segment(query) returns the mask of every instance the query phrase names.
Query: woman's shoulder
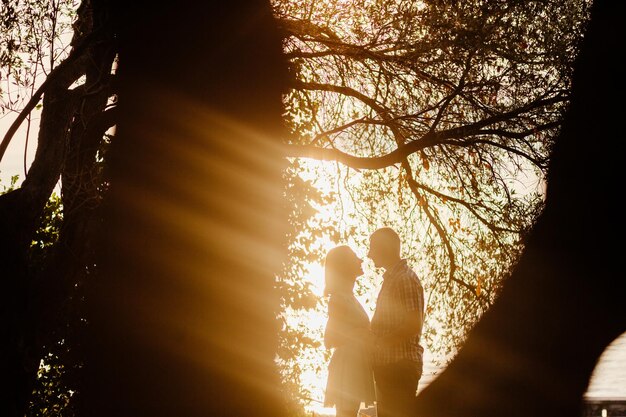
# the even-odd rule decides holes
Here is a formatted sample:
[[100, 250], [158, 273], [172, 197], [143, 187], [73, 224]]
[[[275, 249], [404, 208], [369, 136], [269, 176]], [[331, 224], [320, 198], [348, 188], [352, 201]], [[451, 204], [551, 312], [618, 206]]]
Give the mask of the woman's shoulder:
[[330, 297], [328, 302], [329, 308], [345, 310], [347, 309], [350, 310], [354, 309], [357, 304], [358, 304], [358, 300], [352, 294], [338, 293], [333, 293]]

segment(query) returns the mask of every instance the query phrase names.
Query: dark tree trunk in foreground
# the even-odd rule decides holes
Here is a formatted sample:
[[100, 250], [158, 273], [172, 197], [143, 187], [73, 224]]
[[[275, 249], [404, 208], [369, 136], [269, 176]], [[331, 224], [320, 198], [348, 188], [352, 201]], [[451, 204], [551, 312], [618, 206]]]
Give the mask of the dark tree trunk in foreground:
[[622, 126], [623, 66], [620, 62], [624, 47], [623, 5], [619, 2], [595, 1], [588, 30], [575, 68], [572, 101], [554, 151], [549, 173], [546, 207], [528, 238], [524, 253], [511, 278], [506, 281], [500, 297], [471, 333], [464, 347], [446, 370], [419, 395], [415, 415], [433, 417], [445, 416], [476, 417], [580, 416], [583, 396], [596, 363], [606, 346], [626, 330], [625, 282], [622, 262], [623, 210], [614, 198], [623, 188], [623, 154], [615, 151], [624, 137]]
[[286, 225], [282, 207], [280, 135], [283, 83], [286, 72], [281, 53], [281, 44], [267, 0], [241, 0], [222, 2], [179, 1], [174, 5], [149, 2], [120, 3], [119, 122], [110, 155], [110, 190], [105, 205], [104, 238], [99, 249], [101, 271], [88, 292], [90, 332], [87, 342], [85, 401], [88, 416], [171, 416], [282, 415], [282, 406], [278, 395], [279, 381], [274, 365], [276, 337], [274, 277], [283, 259], [282, 241]]
[[[87, 265], [93, 264], [90, 248], [90, 226], [94, 204], [84, 196], [87, 191], [94, 193], [98, 184], [94, 177], [86, 178], [96, 170], [91, 168], [105, 128], [99, 116], [105, 107], [110, 91], [108, 82], [115, 51], [107, 29], [109, 8], [103, 1], [92, 2], [84, 0], [77, 13], [74, 35], [69, 56], [50, 73], [44, 83], [43, 104], [37, 140], [37, 152], [25, 179], [19, 188], [0, 196], [0, 277], [3, 283], [0, 305], [0, 384], [0, 415], [8, 417], [23, 417], [28, 410], [41, 359], [49, 353], [55, 353], [60, 339], [68, 339], [68, 320], [71, 295], [86, 273]], [[41, 216], [59, 177], [63, 183], [64, 224], [52, 253], [44, 259], [34, 259], [30, 248], [41, 222]], [[69, 88], [84, 74], [86, 82], [80, 86]], [[40, 269], [36, 262], [43, 262]]]
[[23, 416], [27, 408], [39, 364], [41, 336], [38, 332], [43, 308], [32, 300], [34, 284], [28, 271], [28, 251], [45, 205], [60, 175], [66, 146], [65, 139], [78, 98], [76, 93], [66, 90], [66, 80], [61, 79], [50, 88], [43, 101], [43, 108], [36, 156], [26, 178], [21, 187], [0, 196], [0, 259], [2, 287], [0, 303], [0, 387], [0, 416]]

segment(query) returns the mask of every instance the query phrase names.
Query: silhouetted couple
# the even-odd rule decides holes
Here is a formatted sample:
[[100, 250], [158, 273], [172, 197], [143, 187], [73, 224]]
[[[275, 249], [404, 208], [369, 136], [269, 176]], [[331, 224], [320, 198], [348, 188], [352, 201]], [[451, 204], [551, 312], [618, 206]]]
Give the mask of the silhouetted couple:
[[353, 293], [354, 285], [358, 276], [362, 275], [361, 260], [349, 246], [344, 245], [333, 248], [328, 252], [325, 262], [325, 292], [328, 296], [328, 319], [324, 336], [325, 347], [334, 349], [330, 363], [325, 396], [325, 407], [335, 407], [338, 417], [355, 417], [358, 413], [361, 403], [370, 404], [376, 403], [377, 417], [408, 417], [415, 398], [423, 364], [423, 349], [420, 343], [424, 313], [424, 303], [423, 288], [417, 276], [401, 256], [401, 244], [399, 236], [393, 229], [385, 227], [377, 230], [370, 236], [368, 257], [373, 261], [375, 267], [384, 269], [383, 282], [376, 303], [376, 307], [371, 323], [367, 314]]

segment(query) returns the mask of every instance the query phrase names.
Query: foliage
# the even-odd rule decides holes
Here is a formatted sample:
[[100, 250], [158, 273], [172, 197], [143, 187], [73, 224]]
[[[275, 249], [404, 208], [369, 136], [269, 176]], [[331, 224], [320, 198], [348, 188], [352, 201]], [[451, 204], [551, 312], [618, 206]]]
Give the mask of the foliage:
[[49, 256], [51, 251], [58, 239], [63, 220], [63, 215], [61, 199], [56, 193], [53, 193], [45, 206], [42, 214], [39, 228], [36, 230], [31, 244], [29, 256], [29, 266], [33, 275], [41, 272]]
[[[59, 337], [58, 343], [51, 347], [50, 351], [40, 362], [28, 416], [55, 416], [62, 415], [68, 417], [73, 414], [71, 399], [74, 392], [69, 386], [70, 377], [76, 370], [68, 356], [73, 347], [68, 345], [68, 340]], [[45, 265], [50, 256], [55, 244], [58, 240], [63, 218], [61, 199], [58, 195], [52, 194], [45, 207], [38, 227], [31, 243], [29, 254], [29, 267], [31, 276], [36, 276], [42, 272]], [[2, 184], [1, 194], [14, 190], [19, 179], [17, 175], [12, 177], [8, 186]], [[65, 337], [72, 332], [69, 328], [58, 329], [58, 334], [65, 333]]]
[[75, 391], [68, 386], [66, 382], [68, 378], [67, 361], [60, 358], [55, 354], [49, 353], [46, 358], [41, 359], [40, 367], [37, 373], [36, 385], [33, 391], [32, 400], [28, 414], [29, 417], [42, 416], [57, 416], [61, 415], [65, 417], [76, 416], [75, 405], [72, 401]]
[[332, 199], [318, 190], [311, 182], [298, 175], [301, 166], [298, 161], [292, 161], [284, 172], [285, 186], [284, 193], [289, 215], [289, 223], [287, 259], [282, 272], [277, 276], [277, 287], [280, 298], [280, 312], [278, 316], [281, 326], [279, 334], [279, 348], [277, 354], [277, 362], [283, 383], [282, 387], [289, 405], [289, 415], [298, 415], [304, 413], [304, 405], [309, 403], [311, 393], [303, 383], [301, 377], [306, 368], [316, 366], [315, 364], [300, 360], [321, 347], [318, 336], [312, 330], [306, 320], [306, 316], [297, 316], [297, 311], [319, 311], [321, 307], [319, 295], [315, 293], [311, 283], [302, 278], [309, 272], [307, 267], [312, 263], [319, 262], [324, 256], [323, 248], [318, 244], [323, 238], [334, 234], [335, 229], [332, 224], [323, 224], [317, 216], [316, 206], [328, 204]]
[[16, 188], [16, 185], [19, 180], [19, 176], [17, 175], [16, 175], [11, 176], [11, 177], [8, 185], [2, 184], [0, 184], [2, 187], [0, 194], [3, 194], [13, 190]]
[[[77, 388], [76, 383], [77, 375], [80, 371], [80, 359], [76, 358], [77, 341], [72, 336], [80, 331], [81, 325], [84, 326], [84, 320], [77, 319], [70, 313], [76, 322], [71, 324], [68, 322], [63, 326], [55, 330], [56, 343], [47, 348], [48, 352], [41, 360], [31, 399], [28, 416], [56, 416], [61, 415], [68, 417], [75, 415], [77, 405], [72, 400]], [[42, 274], [47, 263], [51, 257], [63, 223], [63, 213], [61, 199], [58, 195], [52, 194], [44, 209], [39, 227], [36, 231], [29, 251], [29, 260], [30, 276], [36, 276]], [[74, 311], [76, 300], [71, 298], [65, 302], [66, 310]]]
[[72, 20], [79, 3], [75, 0], [5, 0], [0, 9], [0, 79], [5, 81], [0, 89], [0, 112], [3, 114], [8, 111], [16, 112], [21, 110], [41, 81], [68, 53], [68, 34], [72, 33]]

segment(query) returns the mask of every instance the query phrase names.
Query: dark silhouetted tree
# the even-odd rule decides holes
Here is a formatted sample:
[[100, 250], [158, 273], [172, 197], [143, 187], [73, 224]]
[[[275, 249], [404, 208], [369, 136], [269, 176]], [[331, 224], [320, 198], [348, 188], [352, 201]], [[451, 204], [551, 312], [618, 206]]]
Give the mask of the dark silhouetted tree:
[[97, 256], [98, 274], [88, 283], [87, 299], [89, 328], [86, 342], [84, 400], [87, 416], [132, 416], [283, 415], [284, 409], [276, 366], [278, 301], [274, 280], [285, 257], [286, 218], [282, 181], [285, 162], [282, 151], [282, 95], [286, 90], [286, 68], [281, 49], [281, 36], [274, 21], [269, 3], [261, 0], [238, 0], [227, 2], [182, 1], [174, 5], [150, 2], [114, 3], [119, 32], [118, 119], [115, 138], [109, 151], [107, 180], [110, 187], [105, 198], [103, 227]]
[[415, 415], [432, 417], [497, 416], [578, 416], [582, 414], [583, 397], [596, 363], [604, 349], [626, 329], [626, 303], [622, 300], [626, 290], [618, 235], [622, 235], [621, 206], [609, 197], [619, 191], [624, 178], [620, 154], [612, 151], [610, 144], [618, 142], [624, 133], [619, 125], [621, 110], [613, 100], [624, 92], [624, 82], [619, 64], [624, 46], [624, 26], [619, 21], [625, 10], [621, 3], [595, 0], [590, 19], [575, 67], [571, 100], [550, 161], [545, 208], [525, 242], [525, 249], [510, 278], [505, 281], [500, 296], [471, 332], [461, 351], [440, 376], [420, 394]]

